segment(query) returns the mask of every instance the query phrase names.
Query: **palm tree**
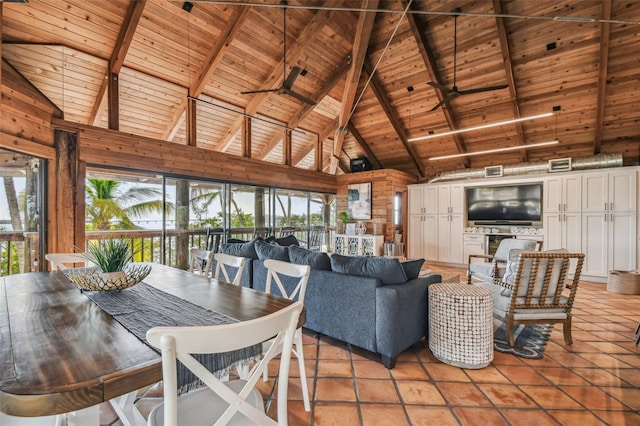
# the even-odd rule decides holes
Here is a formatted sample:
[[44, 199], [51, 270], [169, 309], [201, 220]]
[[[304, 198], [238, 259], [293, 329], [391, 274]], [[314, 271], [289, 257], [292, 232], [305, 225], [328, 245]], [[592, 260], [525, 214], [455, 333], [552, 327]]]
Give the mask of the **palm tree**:
[[[86, 188], [86, 214], [90, 229], [101, 230], [126, 229], [140, 229], [132, 222], [131, 217], [140, 217], [152, 213], [163, 213], [162, 191], [158, 189], [134, 186], [125, 190], [122, 189], [123, 183], [118, 181], [102, 179], [89, 178]], [[167, 203], [167, 212], [173, 209], [173, 203]]]

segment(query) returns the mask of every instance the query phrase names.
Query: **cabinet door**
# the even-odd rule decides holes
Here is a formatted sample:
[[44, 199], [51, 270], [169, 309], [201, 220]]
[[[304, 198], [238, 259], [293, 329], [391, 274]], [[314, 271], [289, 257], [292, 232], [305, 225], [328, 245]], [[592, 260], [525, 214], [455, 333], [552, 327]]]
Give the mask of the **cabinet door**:
[[450, 207], [451, 207], [450, 203], [451, 195], [451, 187], [448, 185], [439, 185], [437, 192], [437, 213], [441, 215], [445, 215], [451, 213]]
[[563, 234], [564, 229], [562, 220], [563, 218], [563, 214], [559, 212], [548, 212], [543, 215], [544, 239], [543, 248], [546, 250], [559, 249], [564, 247]]
[[[469, 255], [476, 254], [484, 255], [486, 246], [486, 235], [463, 235], [463, 262], [469, 262]], [[485, 262], [481, 259], [477, 258], [472, 260], [472, 262]]]
[[607, 221], [605, 221], [605, 213], [595, 213], [591, 212], [582, 214], [582, 251], [585, 255], [585, 259], [582, 272], [585, 275], [606, 277], [608, 270], [608, 253], [607, 244], [608, 240], [607, 231]]
[[562, 180], [563, 194], [562, 207], [565, 212], [581, 212], [581, 189], [582, 177], [579, 175], [564, 176]]
[[423, 234], [423, 215], [410, 215], [409, 218], [408, 239], [407, 240], [408, 245], [407, 250], [407, 256], [410, 258], [422, 258], [426, 256], [423, 253], [422, 247], [423, 241], [425, 237]]
[[608, 224], [609, 230], [608, 234], [609, 240], [608, 261], [608, 270], [636, 270], [636, 215], [632, 213], [624, 213], [622, 214], [610, 214]]
[[450, 199], [451, 213], [456, 214], [465, 214], [464, 207], [465, 203], [464, 202], [464, 187], [461, 185], [452, 185], [450, 191]]
[[422, 253], [425, 260], [438, 261], [438, 221], [436, 215], [425, 215], [423, 223], [423, 230]]
[[582, 216], [580, 213], [567, 213], [563, 215], [563, 226], [562, 235], [563, 243], [562, 248], [566, 248], [570, 252], [576, 252], [578, 253], [582, 251], [582, 226], [581, 228]]
[[445, 262], [449, 261], [452, 243], [450, 241], [450, 216], [445, 214], [446, 215], [437, 215], [437, 260], [440, 261]]
[[423, 190], [423, 186], [409, 186], [408, 193], [408, 215], [419, 215], [423, 213], [423, 201], [422, 196]]
[[582, 182], [582, 212], [600, 212], [608, 210], [608, 175], [606, 172], [603, 173], [584, 174]]
[[636, 170], [630, 171], [617, 171], [609, 173], [609, 211], [618, 212], [623, 212], [636, 211], [637, 195], [637, 185]]
[[437, 214], [438, 208], [438, 185], [426, 185], [423, 189], [422, 198], [423, 196], [423, 214]]
[[464, 263], [465, 261], [463, 257], [463, 233], [464, 227], [462, 214], [452, 214], [450, 217], [449, 242], [451, 249], [449, 255], [449, 262], [460, 264]]
[[549, 213], [553, 212], [557, 212], [561, 211], [562, 207], [563, 199], [563, 182], [561, 176], [557, 176], [548, 178], [544, 183], [544, 211]]

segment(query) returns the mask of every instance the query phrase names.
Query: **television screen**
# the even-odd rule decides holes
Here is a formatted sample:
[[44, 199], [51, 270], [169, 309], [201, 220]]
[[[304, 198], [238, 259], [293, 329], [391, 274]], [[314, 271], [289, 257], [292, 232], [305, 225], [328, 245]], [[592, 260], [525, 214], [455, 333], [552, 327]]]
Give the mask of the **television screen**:
[[468, 221], [483, 221], [501, 223], [535, 222], [541, 220], [542, 184], [537, 183], [533, 184], [527, 184], [496, 186], [466, 187], [466, 194], [468, 217]]

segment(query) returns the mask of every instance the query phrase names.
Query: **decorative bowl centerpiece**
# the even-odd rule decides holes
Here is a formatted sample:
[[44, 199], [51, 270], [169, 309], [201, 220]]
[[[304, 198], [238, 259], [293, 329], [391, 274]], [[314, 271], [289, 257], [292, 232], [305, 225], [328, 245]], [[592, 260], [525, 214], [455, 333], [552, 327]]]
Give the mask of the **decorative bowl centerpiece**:
[[117, 239], [97, 241], [89, 245], [86, 255], [87, 260], [96, 265], [95, 267], [71, 269], [66, 272], [68, 278], [83, 290], [98, 291], [110, 291], [128, 288], [142, 281], [151, 272], [151, 265], [145, 264], [132, 264], [133, 252], [128, 241]]

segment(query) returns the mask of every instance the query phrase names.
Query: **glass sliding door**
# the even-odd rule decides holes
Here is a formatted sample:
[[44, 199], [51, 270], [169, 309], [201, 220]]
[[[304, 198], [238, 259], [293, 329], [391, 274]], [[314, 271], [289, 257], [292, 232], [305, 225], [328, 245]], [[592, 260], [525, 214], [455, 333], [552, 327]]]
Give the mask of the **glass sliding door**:
[[87, 172], [85, 191], [86, 211], [85, 215], [86, 245], [93, 244], [96, 240], [113, 239], [127, 239], [131, 243], [135, 261], [162, 262], [162, 235], [164, 224], [164, 213], [174, 211], [174, 204], [163, 196], [162, 176], [128, 172], [106, 171], [89, 168]]
[[230, 184], [229, 187], [229, 225], [232, 238], [247, 241], [255, 236], [266, 237], [273, 234], [272, 211], [271, 195], [269, 188]]
[[275, 210], [276, 236], [284, 236], [282, 235], [293, 233], [299, 241], [308, 241], [309, 219], [309, 203], [308, 205], [309, 196], [308, 192], [282, 189], [275, 189]]
[[0, 149], [0, 178], [3, 182], [0, 186], [0, 276], [41, 270], [41, 265], [44, 260], [44, 246], [46, 242], [45, 221], [43, 205], [44, 193], [44, 176], [46, 176], [46, 161], [27, 155]]

